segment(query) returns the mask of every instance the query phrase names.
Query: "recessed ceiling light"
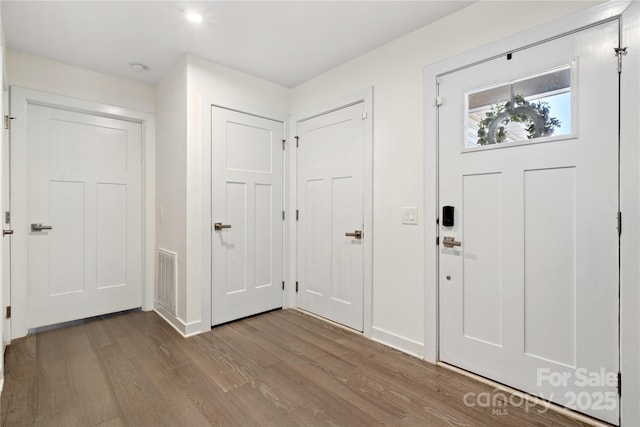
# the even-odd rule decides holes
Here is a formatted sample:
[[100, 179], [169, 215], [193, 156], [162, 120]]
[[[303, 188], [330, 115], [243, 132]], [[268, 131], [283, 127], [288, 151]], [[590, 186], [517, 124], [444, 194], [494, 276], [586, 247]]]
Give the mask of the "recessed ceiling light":
[[194, 23], [201, 23], [203, 20], [203, 16], [195, 12], [187, 12], [186, 15], [186, 19], [191, 22]]
[[129, 65], [132, 70], [138, 73], [144, 73], [148, 71], [150, 69], [146, 65], [138, 63], [130, 63]]

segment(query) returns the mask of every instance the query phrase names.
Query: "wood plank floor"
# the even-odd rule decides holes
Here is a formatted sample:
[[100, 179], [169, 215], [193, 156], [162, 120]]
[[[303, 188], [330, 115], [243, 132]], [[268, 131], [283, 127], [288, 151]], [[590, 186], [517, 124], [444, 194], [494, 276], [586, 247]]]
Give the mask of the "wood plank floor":
[[465, 393], [493, 393], [492, 387], [401, 353], [296, 311], [280, 310], [228, 324], [196, 337], [184, 339], [153, 312], [136, 312], [102, 318], [65, 328], [38, 333], [13, 342], [6, 352], [5, 383], [1, 401], [1, 421], [3, 426], [25, 425], [48, 426], [252, 426], [256, 425], [277, 426], [364, 426], [387, 425], [410, 426], [560, 426], [581, 424], [551, 411], [540, 413], [541, 408], [529, 408], [528, 412], [518, 405], [491, 407], [469, 406], [464, 403]]

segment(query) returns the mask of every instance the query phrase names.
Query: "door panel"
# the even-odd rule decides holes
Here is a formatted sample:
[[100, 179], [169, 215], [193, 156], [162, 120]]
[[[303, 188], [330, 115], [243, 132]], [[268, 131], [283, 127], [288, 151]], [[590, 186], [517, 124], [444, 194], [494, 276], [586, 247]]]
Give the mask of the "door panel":
[[233, 218], [233, 222], [229, 221], [235, 227], [226, 232], [225, 246], [227, 281], [226, 292], [229, 294], [246, 290], [248, 267], [246, 242], [247, 226], [247, 197], [246, 184], [242, 183], [227, 183], [226, 203], [227, 207], [227, 218]]
[[256, 288], [260, 288], [266, 286], [270, 286], [273, 282], [274, 255], [271, 249], [271, 244], [274, 240], [272, 223], [274, 222], [273, 189], [271, 185], [260, 184], [256, 184], [254, 196], [255, 217], [255, 233], [254, 246], [252, 251], [254, 258], [254, 280]]
[[[524, 277], [524, 318], [525, 353], [529, 355], [569, 366], [576, 366], [576, 321], [575, 317], [576, 295], [576, 184], [575, 167], [524, 171], [524, 262], [526, 267]], [[554, 236], [554, 240], [564, 244], [549, 248], [549, 236]], [[545, 307], [544, 311], [538, 310], [539, 307]]]
[[282, 217], [283, 197], [282, 182], [283, 156], [282, 151], [283, 123], [221, 108], [212, 107], [212, 220], [231, 227], [212, 231], [212, 324], [216, 325], [277, 308], [282, 307], [283, 246], [283, 222]]
[[482, 263], [463, 260], [463, 276], [465, 280], [463, 290], [463, 303], [465, 308], [464, 323], [464, 336], [498, 346], [502, 346], [502, 333], [501, 329], [502, 315], [502, 282], [499, 274], [501, 266], [500, 255], [502, 251], [500, 240], [495, 237], [496, 230], [501, 230], [501, 218], [500, 211], [502, 174], [493, 173], [491, 174], [468, 175], [463, 177], [463, 226], [465, 233], [465, 252], [473, 254], [479, 259], [484, 259]]
[[[439, 207], [450, 205], [456, 208], [454, 227], [440, 226], [440, 239], [447, 235], [462, 243], [457, 247], [439, 246], [440, 359], [449, 363], [569, 407], [614, 424], [618, 423], [618, 396], [615, 377], [618, 371], [618, 235], [615, 218], [618, 207], [618, 156], [617, 135], [618, 113], [618, 78], [613, 48], [618, 46], [618, 23], [610, 22], [439, 77], [439, 94], [445, 101], [439, 108]], [[557, 134], [535, 134], [524, 114], [535, 107], [546, 126], [553, 117], [561, 121]], [[586, 385], [580, 379], [586, 374], [604, 376], [602, 383]], [[494, 144], [486, 134], [492, 131], [488, 123], [498, 123]], [[511, 108], [510, 123], [494, 118]], [[562, 382], [550, 381], [549, 374], [566, 376]], [[549, 108], [543, 115], [540, 103]]]
[[127, 186], [122, 184], [109, 184], [103, 183], [97, 185], [97, 202], [98, 212], [96, 224], [97, 238], [96, 258], [97, 262], [97, 287], [100, 289], [119, 285], [126, 282], [127, 268], [126, 258], [121, 255], [127, 252]]
[[43, 232], [33, 233], [32, 237], [49, 242], [38, 246], [42, 249], [41, 253], [35, 252], [38, 245], [34, 243], [33, 254], [34, 261], [41, 257], [45, 257], [50, 253], [50, 264], [48, 269], [44, 269], [39, 273], [31, 272], [40, 275], [39, 283], [49, 281], [49, 294], [54, 295], [84, 291], [85, 287], [84, 273], [85, 269], [85, 257], [84, 242], [87, 237], [85, 231], [86, 225], [84, 220], [85, 192], [85, 184], [80, 182], [58, 182], [52, 181], [50, 185], [50, 212], [51, 224], [55, 224], [55, 234], [52, 230], [49, 236]]
[[298, 303], [301, 308], [360, 331], [363, 327], [363, 240], [344, 234], [363, 230], [363, 162], [364, 145], [363, 102], [296, 123], [299, 146], [297, 150], [299, 219], [298, 224], [298, 280], [299, 284]]
[[42, 224], [52, 228], [39, 231], [30, 230], [28, 237], [28, 327], [32, 328], [139, 307], [141, 303], [142, 264], [142, 170], [141, 125], [133, 123], [36, 105], [28, 105], [29, 124], [28, 139], [29, 206], [28, 215], [30, 224]]

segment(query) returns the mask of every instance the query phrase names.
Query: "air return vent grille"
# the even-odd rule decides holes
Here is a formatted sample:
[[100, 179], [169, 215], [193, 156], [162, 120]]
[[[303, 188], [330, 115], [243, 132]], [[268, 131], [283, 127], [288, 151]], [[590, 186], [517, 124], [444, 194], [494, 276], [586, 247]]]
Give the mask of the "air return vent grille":
[[158, 249], [157, 275], [156, 290], [156, 302], [161, 306], [172, 314], [177, 316], [176, 309], [177, 258], [177, 254], [163, 249]]

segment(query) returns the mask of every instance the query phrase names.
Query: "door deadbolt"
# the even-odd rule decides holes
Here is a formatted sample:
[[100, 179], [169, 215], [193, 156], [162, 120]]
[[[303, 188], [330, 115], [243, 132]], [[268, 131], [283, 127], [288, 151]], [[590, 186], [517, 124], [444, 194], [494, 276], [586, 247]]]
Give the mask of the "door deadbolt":
[[454, 206], [443, 206], [442, 209], [442, 225], [446, 227], [450, 227], [454, 226]]

